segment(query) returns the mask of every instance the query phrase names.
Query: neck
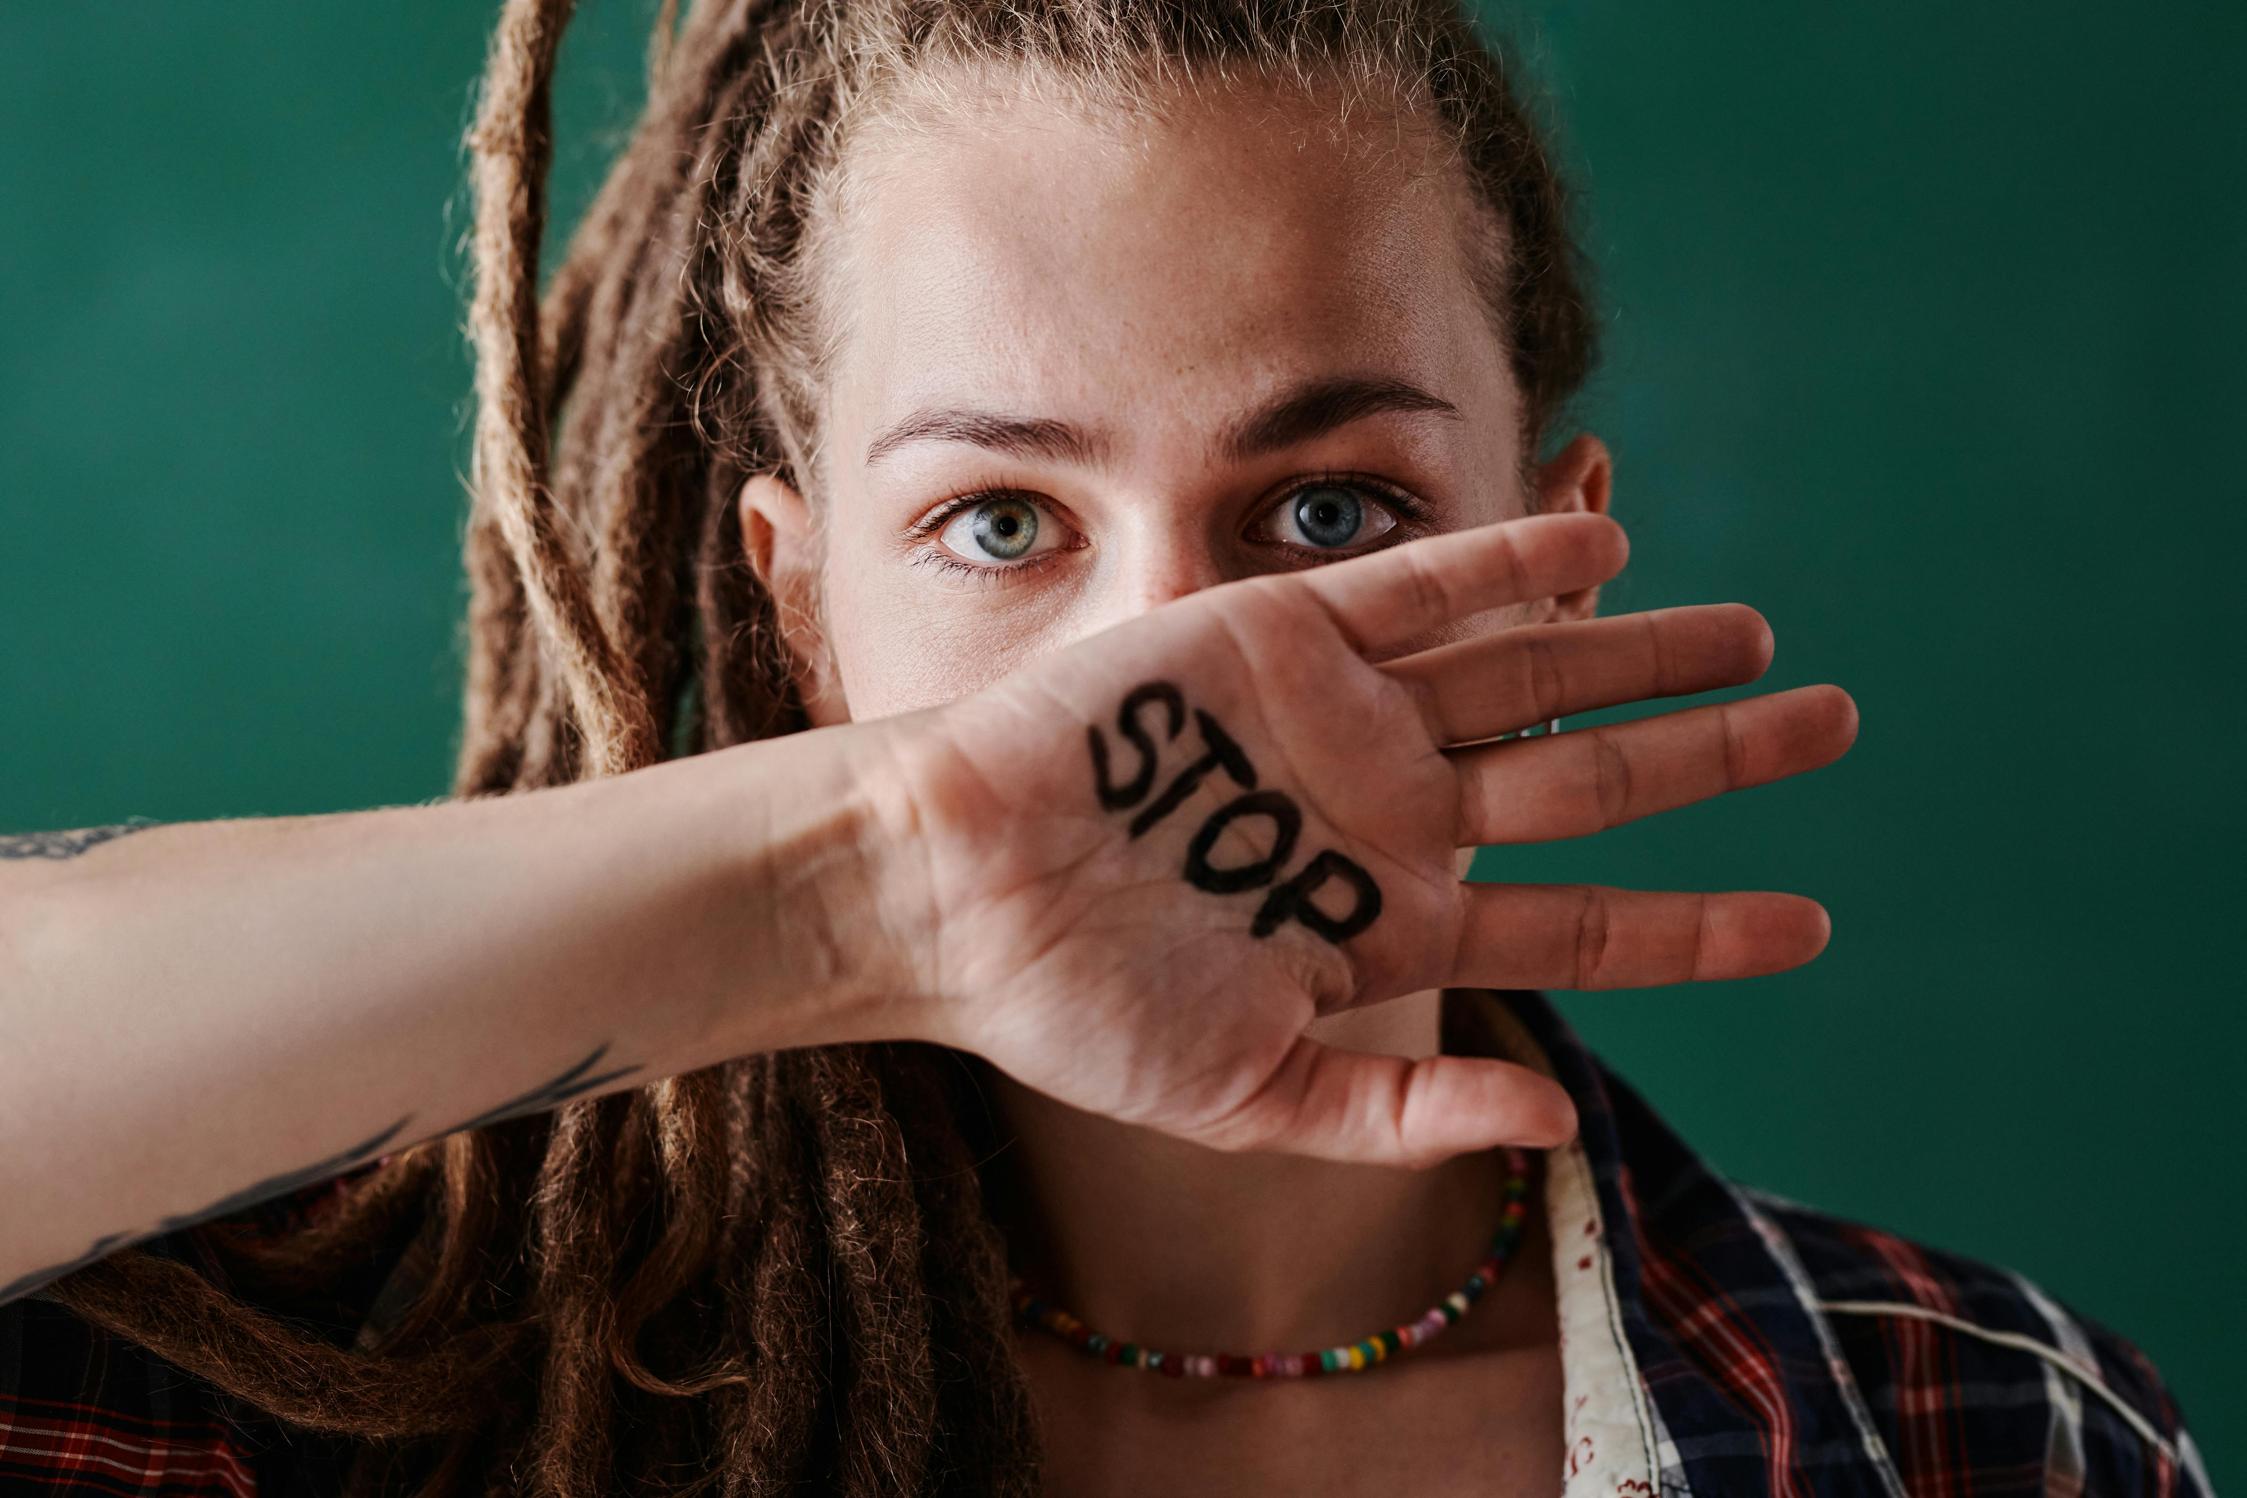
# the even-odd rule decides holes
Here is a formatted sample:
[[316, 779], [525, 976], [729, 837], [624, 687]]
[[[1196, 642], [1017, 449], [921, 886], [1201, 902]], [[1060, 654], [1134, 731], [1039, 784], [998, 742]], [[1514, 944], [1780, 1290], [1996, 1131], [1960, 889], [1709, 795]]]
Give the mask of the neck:
[[[1059, 1304], [1097, 1331], [1165, 1351], [1292, 1352], [1345, 1343], [1417, 1317], [1459, 1285], [1488, 1249], [1499, 1222], [1506, 1163], [1498, 1149], [1459, 1156], [1424, 1170], [1340, 1163], [1272, 1153], [1228, 1153], [1071, 1108], [986, 1067], [981, 1069], [1007, 1143], [987, 1168], [992, 1209], [1032, 1293]], [[1533, 1177], [1526, 1231], [1493, 1296], [1431, 1348], [1501, 1345], [1551, 1309], [1534, 1287], [1548, 1279], [1540, 1181]], [[1310, 1038], [1355, 1050], [1418, 1057], [1440, 1053], [1441, 993], [1433, 990], [1313, 1022]]]

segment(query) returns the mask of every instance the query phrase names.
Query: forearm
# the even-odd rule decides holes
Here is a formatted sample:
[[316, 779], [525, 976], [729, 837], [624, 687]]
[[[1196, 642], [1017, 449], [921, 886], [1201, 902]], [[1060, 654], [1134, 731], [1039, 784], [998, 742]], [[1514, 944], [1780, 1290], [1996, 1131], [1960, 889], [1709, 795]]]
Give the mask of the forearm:
[[772, 1048], [883, 1036], [897, 1028], [837, 935], [851, 925], [862, 839], [850, 742], [840, 730], [701, 756], [613, 779], [505, 798], [322, 816], [165, 825], [95, 842], [75, 856], [0, 860], [0, 1202], [0, 1302], [128, 1241], [319, 1180], [418, 1140]]

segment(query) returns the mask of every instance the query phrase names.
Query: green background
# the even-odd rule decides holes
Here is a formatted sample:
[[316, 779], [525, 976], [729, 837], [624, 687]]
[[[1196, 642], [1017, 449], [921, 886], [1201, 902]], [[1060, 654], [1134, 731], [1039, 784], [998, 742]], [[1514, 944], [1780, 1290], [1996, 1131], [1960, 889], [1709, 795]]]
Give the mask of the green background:
[[[1544, 1], [1488, 11], [1550, 96], [1602, 276], [1609, 358], [1581, 410], [1612, 447], [1634, 554], [1607, 611], [1740, 598], [1769, 616], [1780, 643], [1768, 686], [1837, 680], [1862, 706], [1860, 742], [1838, 767], [1574, 844], [1484, 856], [1483, 875], [1807, 891], [1833, 910], [1834, 942], [1808, 969], [1740, 984], [1562, 997], [1565, 1012], [1714, 1161], [1741, 1179], [2019, 1270], [2142, 1344], [2166, 1372], [2220, 1480], [2247, 1460], [2235, 1052], [2242, 1041], [2240, 622], [2232, 580], [2247, 536], [2234, 449], [2247, 409], [2246, 7], [1859, 5], [1847, 16], [1782, 5], [1660, 7]], [[491, 9], [433, 1], [409, 6], [7, 6], [0, 26], [0, 828], [309, 812], [426, 800], [444, 794], [455, 732], [468, 361], [460, 338], [461, 131]], [[589, 0], [565, 50], [557, 204], [574, 216], [632, 114], [651, 0]]]

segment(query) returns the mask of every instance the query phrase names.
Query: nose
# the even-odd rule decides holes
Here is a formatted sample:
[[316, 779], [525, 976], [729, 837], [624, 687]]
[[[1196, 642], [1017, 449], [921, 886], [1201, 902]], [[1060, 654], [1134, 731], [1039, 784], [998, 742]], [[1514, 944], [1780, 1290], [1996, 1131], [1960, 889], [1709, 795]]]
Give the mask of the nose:
[[1227, 580], [1227, 572], [1206, 537], [1167, 537], [1151, 538], [1126, 557], [1117, 558], [1117, 583], [1114, 600], [1121, 618], [1131, 618]]
[[1230, 579], [1231, 575], [1210, 536], [1166, 532], [1129, 538], [1112, 549], [1098, 580], [1094, 628], [1105, 628]]

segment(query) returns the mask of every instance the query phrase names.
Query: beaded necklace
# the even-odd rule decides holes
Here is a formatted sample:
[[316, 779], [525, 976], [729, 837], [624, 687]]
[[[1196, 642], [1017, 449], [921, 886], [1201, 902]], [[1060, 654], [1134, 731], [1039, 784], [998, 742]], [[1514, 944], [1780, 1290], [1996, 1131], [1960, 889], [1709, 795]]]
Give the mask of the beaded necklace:
[[1020, 1275], [1013, 1276], [1012, 1302], [1018, 1322], [1044, 1328], [1074, 1345], [1085, 1354], [1110, 1364], [1140, 1368], [1174, 1377], [1236, 1377], [1269, 1378], [1310, 1377], [1365, 1370], [1402, 1351], [1423, 1344], [1463, 1317], [1496, 1279], [1518, 1243], [1525, 1213], [1527, 1158], [1521, 1149], [1508, 1147], [1505, 1152], [1508, 1169], [1501, 1222], [1491, 1242], [1491, 1250], [1461, 1286], [1414, 1321], [1392, 1327], [1357, 1342], [1298, 1354], [1186, 1354], [1158, 1351], [1092, 1330], [1060, 1307], [1029, 1294]]

